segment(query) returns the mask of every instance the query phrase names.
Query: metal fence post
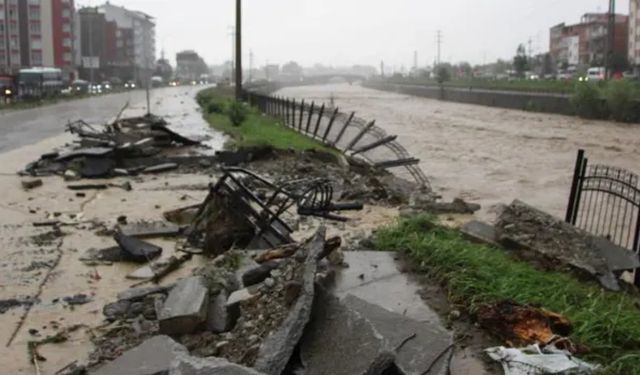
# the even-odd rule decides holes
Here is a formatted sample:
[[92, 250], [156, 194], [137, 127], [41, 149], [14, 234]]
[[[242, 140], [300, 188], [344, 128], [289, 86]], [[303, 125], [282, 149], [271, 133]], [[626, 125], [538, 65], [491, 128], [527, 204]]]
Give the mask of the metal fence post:
[[580, 149], [577, 156], [571, 188], [567, 209], [565, 217], [565, 222], [572, 223], [574, 214], [574, 210], [576, 205], [576, 199], [578, 187], [579, 182], [581, 177], [580, 175], [582, 168], [585, 150]]
[[352, 112], [347, 120], [344, 124], [338, 135], [334, 141], [333, 140], [332, 145], [334, 148], [344, 135], [348, 126], [349, 126], [355, 116], [355, 112]]
[[301, 103], [299, 116], [300, 116], [298, 124], [298, 131], [301, 132], [302, 130], [302, 124], [304, 115], [305, 103], [304, 98]]
[[315, 102], [314, 104], [313, 100], [310, 108], [306, 126], [305, 133], [309, 133], [309, 130], [313, 114], [314, 110]]
[[333, 115], [331, 116], [330, 121], [324, 134], [322, 140], [323, 144], [325, 142], [328, 135], [329, 134], [332, 127], [339, 112], [339, 108], [336, 108], [334, 111]]
[[323, 103], [321, 107], [313, 134], [313, 138], [315, 139], [321, 122], [323, 117], [325, 108], [325, 104]]

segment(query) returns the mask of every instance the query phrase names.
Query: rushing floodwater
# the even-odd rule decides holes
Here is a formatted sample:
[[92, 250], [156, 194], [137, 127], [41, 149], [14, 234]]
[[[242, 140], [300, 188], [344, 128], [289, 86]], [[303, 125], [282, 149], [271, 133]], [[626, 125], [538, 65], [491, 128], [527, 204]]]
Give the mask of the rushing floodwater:
[[329, 102], [331, 96], [343, 111], [356, 111], [358, 116], [367, 119], [376, 119], [376, 124], [391, 134], [397, 134], [400, 142], [413, 154], [422, 160], [421, 165], [435, 189], [446, 198], [459, 197], [482, 204], [481, 217], [491, 218], [492, 207], [499, 203], [508, 203], [517, 198], [560, 217], [564, 217], [577, 150], [584, 147], [591, 162], [626, 168], [635, 172], [640, 172], [640, 125], [627, 125], [601, 121], [590, 121], [565, 116], [533, 113], [440, 101], [366, 89], [355, 85], [340, 84], [285, 88], [278, 95]]

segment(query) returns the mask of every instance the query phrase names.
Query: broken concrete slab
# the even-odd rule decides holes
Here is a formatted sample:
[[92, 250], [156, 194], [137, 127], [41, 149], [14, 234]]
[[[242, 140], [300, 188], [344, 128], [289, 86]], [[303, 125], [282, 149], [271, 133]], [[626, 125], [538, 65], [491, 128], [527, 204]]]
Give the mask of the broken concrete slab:
[[422, 375], [426, 369], [430, 368], [429, 374], [438, 375], [447, 375], [449, 359], [452, 353], [453, 333], [447, 330], [441, 325], [437, 325], [408, 318], [398, 313], [392, 312], [351, 295], [344, 298], [343, 302], [346, 307], [356, 312], [369, 321], [378, 333], [383, 336], [396, 353], [395, 365], [404, 375]]
[[126, 352], [116, 359], [92, 372], [93, 375], [155, 375], [164, 374], [199, 375], [212, 374], [245, 375], [261, 375], [257, 371], [235, 364], [219, 358], [198, 358], [190, 356], [187, 348], [166, 336], [156, 336], [147, 340], [140, 345]]
[[473, 220], [463, 225], [460, 229], [461, 233], [467, 238], [472, 241], [489, 245], [496, 246], [498, 245], [498, 240], [496, 231], [494, 226], [484, 222]]
[[148, 174], [165, 172], [168, 171], [173, 170], [178, 168], [178, 164], [174, 163], [162, 163], [164, 164], [160, 164], [148, 167], [142, 170], [142, 173], [148, 173]]
[[122, 254], [123, 260], [144, 263], [156, 258], [162, 254], [162, 248], [135, 238], [127, 236], [121, 233], [117, 233], [113, 237], [122, 250]]
[[160, 221], [156, 221], [152, 222], [142, 222], [130, 223], [118, 226], [119, 232], [127, 236], [139, 238], [168, 237], [177, 236], [180, 232], [180, 227], [172, 223]]
[[593, 237], [593, 243], [597, 251], [605, 260], [612, 271], [631, 271], [640, 267], [640, 258], [635, 253], [617, 245], [604, 238], [598, 237]]
[[392, 346], [388, 340], [376, 330], [373, 324], [356, 311], [346, 306], [335, 297], [326, 292], [319, 292], [313, 310], [312, 320], [300, 343], [300, 352], [306, 375], [322, 375], [329, 374], [336, 375], [375, 374], [379, 375], [392, 366], [395, 359]]
[[352, 295], [362, 299], [370, 303], [400, 314], [412, 319], [437, 325], [442, 325], [439, 315], [423, 302], [419, 294], [422, 287], [417, 281], [412, 279], [401, 271], [403, 267], [396, 254], [392, 252], [369, 251], [344, 252], [345, 262], [350, 265], [348, 269], [337, 269], [331, 291], [340, 298]]
[[228, 298], [226, 302], [226, 307], [230, 307], [252, 299], [257, 297], [258, 293], [258, 288], [255, 286], [246, 288], [234, 291]]
[[85, 178], [98, 178], [108, 176], [116, 166], [115, 160], [111, 158], [97, 158], [92, 157], [88, 158], [85, 158], [83, 162], [80, 171], [80, 175]]
[[43, 183], [42, 179], [31, 179], [27, 180], [22, 180], [21, 183], [23, 189], [26, 190], [30, 190], [39, 187], [43, 185]]
[[315, 278], [320, 255], [323, 251], [325, 244], [326, 228], [322, 226], [318, 230], [311, 241], [300, 249], [298, 253], [304, 261], [304, 267], [302, 277], [302, 284], [295, 302], [291, 307], [285, 320], [277, 330], [264, 339], [260, 347], [254, 368], [269, 375], [279, 375], [284, 371], [294, 351], [303, 335], [305, 328], [311, 317], [311, 312], [315, 295]]
[[80, 261], [87, 262], [119, 262], [123, 260], [122, 249], [118, 246], [102, 249], [90, 249], [85, 252], [79, 259]]
[[540, 263], [546, 267], [557, 267], [570, 266], [575, 269], [591, 276], [598, 280], [605, 288], [616, 291], [620, 289], [617, 278], [607, 260], [601, 253], [597, 246], [595, 237], [587, 232], [528, 205], [516, 199], [512, 204], [505, 208], [499, 218], [496, 228], [500, 243], [511, 250], [517, 251], [524, 257]]
[[77, 157], [102, 157], [106, 156], [111, 153], [113, 149], [109, 147], [94, 147], [90, 148], [84, 148], [78, 149], [61, 154], [56, 158], [56, 161], [62, 161], [76, 158]]
[[206, 321], [209, 298], [209, 291], [205, 285], [205, 281], [203, 277], [191, 277], [178, 282], [175, 287], [171, 289], [162, 309], [158, 314], [160, 332], [164, 334], [176, 335], [193, 333], [199, 325]]

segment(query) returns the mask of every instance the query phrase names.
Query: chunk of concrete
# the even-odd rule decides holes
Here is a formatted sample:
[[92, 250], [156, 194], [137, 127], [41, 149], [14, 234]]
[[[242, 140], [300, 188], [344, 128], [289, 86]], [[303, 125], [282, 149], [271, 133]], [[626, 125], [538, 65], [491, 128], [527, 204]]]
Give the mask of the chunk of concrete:
[[300, 344], [301, 357], [305, 370], [305, 375], [343, 375], [382, 374], [393, 365], [394, 360], [393, 349], [386, 337], [380, 334], [371, 323], [359, 313], [342, 303], [336, 298], [324, 292], [319, 292], [313, 311], [312, 320], [303, 337]]
[[43, 185], [43, 183], [42, 179], [32, 179], [28, 180], [22, 180], [21, 183], [22, 187], [26, 190], [30, 190], [39, 187]]
[[219, 358], [198, 358], [190, 356], [187, 348], [166, 336], [156, 336], [147, 340], [140, 345], [126, 352], [113, 361], [102, 366], [91, 374], [96, 375], [162, 375], [202, 375], [209, 374], [232, 375], [261, 375], [257, 371], [235, 364]]
[[162, 254], [162, 248], [149, 243], [145, 242], [133, 237], [127, 236], [121, 233], [117, 233], [114, 238], [122, 250], [122, 254], [123, 260], [144, 263], [156, 258]]
[[139, 238], [166, 237], [172, 237], [180, 234], [180, 227], [172, 223], [160, 221], [154, 222], [143, 222], [131, 223], [119, 226], [119, 231], [123, 234], [127, 236]]
[[227, 296], [225, 291], [221, 291], [216, 297], [210, 300], [208, 309], [207, 322], [207, 327], [211, 332], [220, 333], [228, 332], [233, 329], [240, 315], [240, 310], [237, 305], [227, 306]]
[[620, 287], [611, 267], [596, 245], [596, 237], [587, 232], [517, 200], [505, 208], [499, 218], [496, 228], [499, 240], [504, 246], [541, 262], [546, 266], [564, 266], [569, 265], [575, 269], [591, 275], [601, 283], [605, 288], [617, 291]]
[[137, 288], [128, 289], [122, 292], [117, 295], [118, 300], [130, 300], [134, 301], [143, 299], [147, 296], [153, 294], [162, 293], [166, 293], [174, 286], [159, 286], [155, 287]]
[[178, 168], [178, 164], [174, 163], [163, 163], [165, 164], [161, 164], [152, 166], [146, 168], [141, 172], [150, 174], [155, 173], [159, 173], [169, 171]]
[[179, 281], [176, 285], [170, 292], [158, 316], [160, 331], [163, 334], [176, 335], [193, 333], [197, 327], [206, 321], [209, 298], [209, 292], [205, 285], [204, 277], [192, 277]]
[[262, 282], [270, 276], [272, 270], [277, 269], [280, 263], [274, 260], [273, 261], [269, 261], [262, 264], [245, 272], [242, 276], [242, 282], [245, 287], [251, 286]]
[[350, 295], [343, 300], [344, 305], [369, 321], [378, 333], [383, 336], [392, 348], [396, 349], [395, 365], [404, 375], [422, 375], [427, 368], [431, 368], [429, 373], [435, 375], [446, 375], [448, 371], [448, 364], [452, 351], [453, 335], [441, 325], [428, 322], [421, 322], [406, 317], [398, 313], [392, 312]]
[[461, 232], [465, 237], [474, 242], [481, 243], [494, 246], [498, 246], [498, 240], [495, 228], [491, 225], [484, 222], [473, 220], [463, 225], [460, 229]]
[[250, 287], [242, 289], [235, 291], [231, 294], [226, 302], [226, 306], [228, 307], [240, 304], [240, 303], [251, 300], [257, 297], [258, 290], [254, 287]]

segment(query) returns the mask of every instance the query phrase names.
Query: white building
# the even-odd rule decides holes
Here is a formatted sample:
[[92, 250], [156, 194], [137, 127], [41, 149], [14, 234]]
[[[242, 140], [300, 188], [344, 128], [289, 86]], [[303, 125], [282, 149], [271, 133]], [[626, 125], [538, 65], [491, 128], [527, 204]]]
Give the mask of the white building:
[[640, 0], [630, 0], [629, 30], [629, 61], [631, 65], [635, 67], [636, 74], [640, 74]]
[[107, 21], [115, 22], [119, 28], [133, 30], [134, 58], [134, 63], [137, 69], [138, 79], [143, 78], [138, 74], [145, 71], [148, 75], [155, 68], [156, 54], [155, 25], [154, 18], [140, 11], [129, 10], [123, 7], [113, 5], [108, 2], [99, 7], [101, 13], [104, 13]]

